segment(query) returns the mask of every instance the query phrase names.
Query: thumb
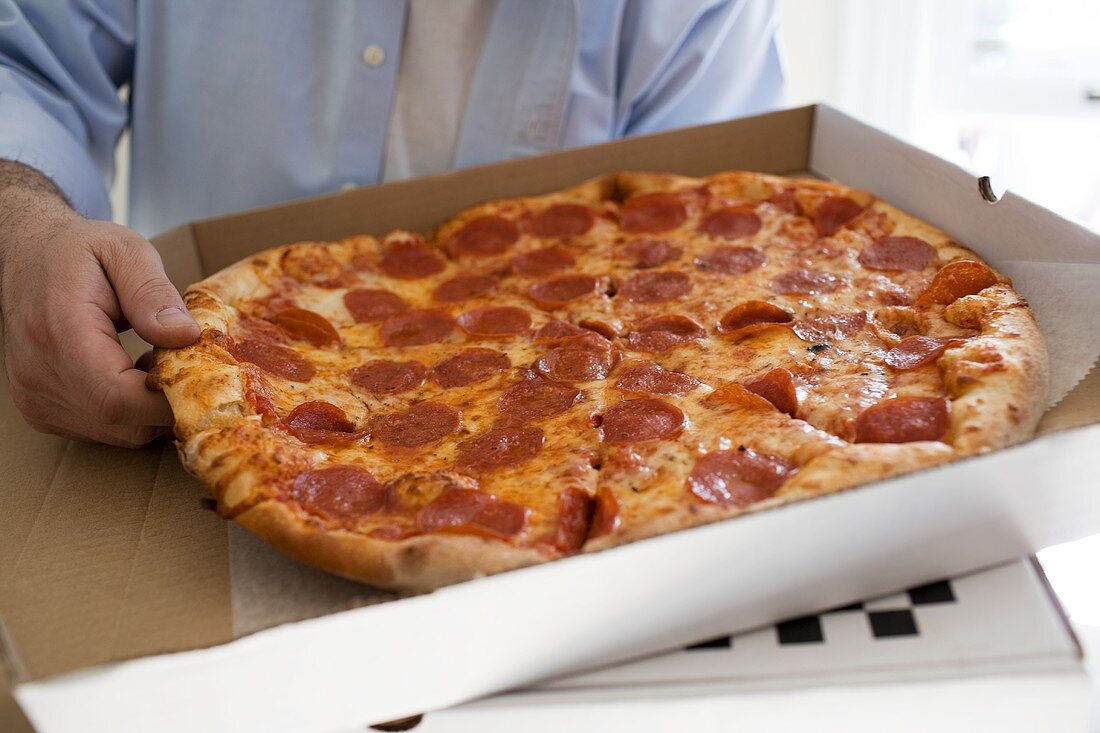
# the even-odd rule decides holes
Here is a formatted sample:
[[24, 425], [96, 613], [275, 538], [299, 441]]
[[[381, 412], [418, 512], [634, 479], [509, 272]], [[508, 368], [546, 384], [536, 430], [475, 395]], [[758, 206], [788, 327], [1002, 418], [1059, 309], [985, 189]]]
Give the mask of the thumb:
[[160, 257], [150, 243], [138, 235], [131, 233], [121, 238], [104, 252], [101, 261], [119, 302], [122, 312], [136, 333], [152, 345], [171, 348], [189, 345], [199, 337], [200, 327], [187, 310], [179, 293], [166, 277]]

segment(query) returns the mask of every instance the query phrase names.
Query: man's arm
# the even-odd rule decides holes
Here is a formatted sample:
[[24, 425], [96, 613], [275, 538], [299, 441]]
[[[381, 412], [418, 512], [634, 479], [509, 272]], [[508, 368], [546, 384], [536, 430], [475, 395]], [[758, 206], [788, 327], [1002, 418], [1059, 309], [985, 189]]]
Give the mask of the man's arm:
[[53, 181], [79, 213], [93, 218], [110, 219], [110, 208], [106, 183], [112, 175], [116, 141], [128, 122], [127, 105], [119, 98], [118, 89], [130, 80], [133, 60], [134, 0], [75, 0], [67, 3], [48, 0], [0, 0], [0, 98], [0, 159], [20, 162], [37, 170]]
[[169, 347], [185, 345], [197, 338], [199, 329], [166, 277], [156, 252], [144, 238], [121, 226], [81, 216], [109, 217], [110, 211], [103, 174], [111, 171], [115, 141], [126, 121], [125, 110], [116, 87], [130, 77], [132, 2], [0, 2], [6, 23], [0, 24], [0, 310], [3, 316], [4, 362], [13, 400], [29, 423], [38, 430], [129, 446], [144, 444], [173, 422], [164, 396], [145, 389], [144, 378], [118, 342], [117, 331], [130, 327], [151, 344]]

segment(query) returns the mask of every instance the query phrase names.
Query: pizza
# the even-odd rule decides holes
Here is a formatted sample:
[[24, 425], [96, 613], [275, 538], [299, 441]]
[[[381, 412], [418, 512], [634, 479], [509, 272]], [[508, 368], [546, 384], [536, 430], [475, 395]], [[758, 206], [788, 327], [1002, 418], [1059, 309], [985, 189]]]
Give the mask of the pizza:
[[1029, 438], [1045, 406], [1046, 351], [1030, 308], [1005, 278], [949, 235], [866, 193], [829, 182], [733, 171], [703, 179], [648, 173], [615, 173], [549, 195], [493, 201], [463, 211], [428, 236], [409, 231], [283, 246], [260, 252], [188, 288], [185, 302], [204, 330], [194, 346], [158, 351], [149, 386], [164, 390], [173, 407], [181, 461], [211, 489], [221, 512], [296, 559], [387, 590], [418, 591], [783, 505], [992, 450]]

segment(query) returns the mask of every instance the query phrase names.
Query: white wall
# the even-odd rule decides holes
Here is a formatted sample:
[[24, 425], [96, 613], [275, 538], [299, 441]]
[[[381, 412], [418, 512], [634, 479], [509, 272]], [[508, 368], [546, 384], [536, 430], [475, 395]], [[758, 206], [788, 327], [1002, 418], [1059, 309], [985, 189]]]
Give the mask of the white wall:
[[836, 99], [838, 92], [838, 72], [840, 61], [840, 24], [843, 0], [778, 0], [780, 24], [780, 39], [788, 80], [788, 104], [792, 106]]

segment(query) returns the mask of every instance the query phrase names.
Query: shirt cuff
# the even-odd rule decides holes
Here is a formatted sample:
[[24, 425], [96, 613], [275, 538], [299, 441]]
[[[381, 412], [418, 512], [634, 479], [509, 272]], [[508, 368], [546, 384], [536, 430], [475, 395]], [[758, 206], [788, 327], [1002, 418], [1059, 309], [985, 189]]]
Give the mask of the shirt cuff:
[[86, 151], [74, 138], [69, 130], [33, 102], [16, 94], [0, 92], [0, 159], [22, 163], [37, 170], [53, 181], [77, 212], [88, 218], [111, 220], [111, 206], [107, 189], [101, 174]]

